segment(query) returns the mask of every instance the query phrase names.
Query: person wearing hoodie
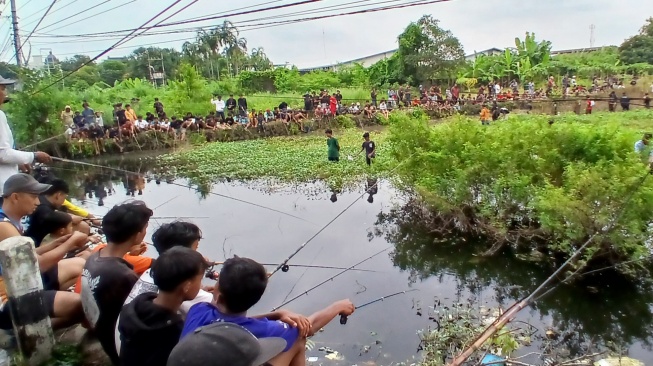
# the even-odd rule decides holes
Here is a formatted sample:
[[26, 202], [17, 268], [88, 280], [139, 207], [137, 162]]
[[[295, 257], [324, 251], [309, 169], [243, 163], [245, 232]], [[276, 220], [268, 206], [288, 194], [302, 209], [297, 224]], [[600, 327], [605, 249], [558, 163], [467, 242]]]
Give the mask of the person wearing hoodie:
[[207, 264], [202, 255], [192, 249], [183, 247], [175, 247], [162, 254], [155, 262], [152, 267], [152, 275], [154, 282], [159, 289], [159, 293], [148, 292], [140, 295], [121, 310], [119, 330], [121, 339], [120, 360], [120, 366], [165, 366], [172, 351], [178, 342], [183, 328], [184, 322], [178, 311], [183, 302], [195, 298], [200, 290], [202, 279], [207, 268]]
[[[171, 223], [165, 224], [158, 228], [152, 236], [152, 242], [159, 255], [161, 255], [176, 247], [184, 247], [197, 251], [202, 234], [198, 226], [190, 222], [176, 221]], [[144, 293], [157, 293], [159, 290], [152, 276], [152, 267], [142, 274], [132, 288], [122, 307], [125, 307], [133, 301], [140, 295]], [[213, 302], [213, 293], [201, 289], [194, 298], [188, 300], [183, 302], [179, 309], [180, 314], [184, 317], [192, 306], [201, 302]], [[114, 336], [115, 340], [115, 348], [119, 353], [121, 349], [121, 340], [119, 331], [120, 321], [119, 318], [115, 328]]]
[[73, 127], [74, 124], [73, 121], [74, 114], [69, 105], [66, 105], [64, 109], [61, 113], [61, 117], [60, 117], [64, 126], [69, 127]]

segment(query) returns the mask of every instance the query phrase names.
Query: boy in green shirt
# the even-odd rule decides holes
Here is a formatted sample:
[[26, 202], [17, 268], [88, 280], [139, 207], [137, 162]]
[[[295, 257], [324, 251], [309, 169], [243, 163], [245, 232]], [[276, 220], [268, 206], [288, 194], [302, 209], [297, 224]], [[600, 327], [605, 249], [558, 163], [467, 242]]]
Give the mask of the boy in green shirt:
[[333, 133], [331, 129], [327, 129], [325, 132], [327, 137], [328, 155], [328, 160], [331, 161], [335, 162], [339, 161], [339, 155], [340, 147], [338, 141], [334, 136], [333, 138]]

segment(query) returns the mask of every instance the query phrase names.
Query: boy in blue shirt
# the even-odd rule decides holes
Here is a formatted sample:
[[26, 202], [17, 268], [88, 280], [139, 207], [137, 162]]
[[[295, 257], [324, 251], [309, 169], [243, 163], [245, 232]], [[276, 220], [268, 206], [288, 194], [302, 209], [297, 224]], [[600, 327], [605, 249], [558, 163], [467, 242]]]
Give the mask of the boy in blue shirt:
[[252, 259], [236, 257], [226, 260], [219, 276], [215, 296], [215, 303], [201, 303], [193, 306], [188, 313], [181, 338], [194, 332], [199, 328], [217, 322], [223, 322], [234, 323], [243, 327], [259, 339], [272, 339], [276, 342], [284, 342], [285, 346], [282, 352], [266, 362], [273, 366], [285, 366], [293, 364], [303, 364], [305, 360], [305, 341], [307, 336], [311, 336], [322, 328], [338, 315], [351, 315], [356, 307], [348, 300], [343, 300], [336, 302], [317, 312], [307, 318], [284, 310], [279, 310], [273, 313], [252, 317], [247, 317], [247, 311], [259, 301], [263, 294], [267, 285], [268, 275], [264, 267]]

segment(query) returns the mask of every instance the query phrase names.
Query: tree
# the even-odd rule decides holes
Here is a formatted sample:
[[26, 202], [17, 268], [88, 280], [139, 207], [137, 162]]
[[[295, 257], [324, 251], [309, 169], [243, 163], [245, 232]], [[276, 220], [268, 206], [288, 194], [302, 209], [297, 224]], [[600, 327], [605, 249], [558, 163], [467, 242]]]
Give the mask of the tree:
[[[182, 55], [179, 51], [169, 48], [147, 47], [149, 48], [141, 47], [132, 52], [129, 58], [127, 71], [130, 77], [135, 78], [139, 78], [145, 80], [151, 80], [150, 66], [152, 66], [154, 72], [165, 72], [166, 79], [172, 79], [178, 70]], [[158, 60], [149, 62], [150, 58]]]
[[106, 60], [99, 64], [100, 72], [100, 77], [102, 81], [109, 85], [113, 86], [116, 81], [120, 81], [124, 78], [127, 68], [127, 66], [125, 62], [117, 60]]
[[272, 68], [273, 64], [268, 58], [262, 47], [252, 49], [251, 53], [249, 57], [248, 65], [255, 71], [264, 71]]
[[646, 21], [645, 25], [641, 28], [640, 33], [626, 40], [619, 48], [620, 58], [624, 64], [646, 63], [653, 64], [653, 16]]
[[[75, 55], [72, 57], [66, 59], [60, 63], [61, 69], [65, 72], [72, 72], [86, 63], [90, 61], [90, 57], [86, 55]], [[95, 63], [90, 63], [93, 64]]]
[[438, 20], [429, 15], [425, 15], [415, 23], [411, 23], [399, 37], [399, 48], [398, 52], [403, 65], [403, 78], [411, 77], [421, 82], [429, 80], [450, 78], [455, 77], [456, 71], [464, 62], [464, 51], [460, 42], [450, 31], [440, 28]]

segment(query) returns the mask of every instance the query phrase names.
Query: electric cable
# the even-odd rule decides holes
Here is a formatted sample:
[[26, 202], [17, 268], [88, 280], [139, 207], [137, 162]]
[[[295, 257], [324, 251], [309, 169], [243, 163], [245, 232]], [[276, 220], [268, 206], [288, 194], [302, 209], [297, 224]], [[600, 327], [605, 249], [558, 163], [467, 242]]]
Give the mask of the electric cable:
[[53, 82], [31, 94], [34, 95], [39, 93], [55, 85], [66, 78], [78, 71], [85, 66], [95, 61], [104, 55], [112, 50], [119, 45], [129, 40], [131, 36], [139, 30], [144, 28], [150, 23], [173, 7], [178, 4], [182, 0], [175, 0], [172, 4], [161, 11], [147, 21], [133, 32], [103, 51], [99, 54], [70, 72], [64, 75]]
[[[45, 18], [51, 10], [58, 0], [53, 0], [52, 2], [45, 12], [39, 20], [35, 27], [32, 30], [25, 40], [21, 43], [20, 47], [16, 50], [15, 54], [10, 58], [9, 62], [11, 62], [13, 58], [18, 57], [19, 57], [21, 51], [25, 44], [27, 43], [34, 32]], [[19, 63], [19, 64], [23, 62], [20, 60], [16, 60], [20, 62]]]

